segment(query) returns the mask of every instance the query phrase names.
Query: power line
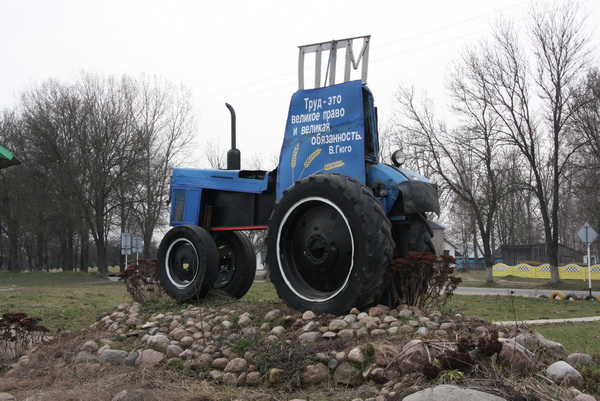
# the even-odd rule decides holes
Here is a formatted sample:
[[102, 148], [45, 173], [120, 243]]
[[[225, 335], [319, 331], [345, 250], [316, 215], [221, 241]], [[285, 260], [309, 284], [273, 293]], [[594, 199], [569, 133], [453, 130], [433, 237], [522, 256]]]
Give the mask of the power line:
[[[522, 6], [532, 1], [524, 1], [522, 2], [474, 17], [466, 19], [437, 28], [423, 32], [394, 41], [372, 48], [374, 51], [400, 43], [454, 27], [458, 26], [508, 10]], [[399, 52], [388, 56], [377, 58], [372, 60], [373, 63], [430, 48], [490, 31], [492, 27], [451, 38], [420, 46], [416, 48]], [[200, 97], [199, 99], [206, 99], [232, 92], [249, 87], [289, 76], [296, 75], [298, 71], [292, 71], [258, 81], [253, 82], [233, 88], [214, 93], [209, 95]], [[288, 82], [277, 86], [266, 88], [248, 93], [239, 95], [230, 99], [232, 100], [270, 91], [295, 84], [290, 80]], [[222, 101], [217, 101], [202, 105], [199, 108], [204, 108], [222, 104]], [[583, 0], [579, 3], [585, 3], [591, 0]]]

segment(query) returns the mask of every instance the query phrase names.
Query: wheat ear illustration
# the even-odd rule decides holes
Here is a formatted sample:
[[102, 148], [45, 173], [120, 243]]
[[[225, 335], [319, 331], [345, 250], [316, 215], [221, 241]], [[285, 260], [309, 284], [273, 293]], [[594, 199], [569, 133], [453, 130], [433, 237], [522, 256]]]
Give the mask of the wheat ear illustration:
[[345, 164], [344, 162], [340, 160], [341, 161], [337, 161], [325, 164], [323, 169], [326, 171], [341, 167]]
[[304, 163], [304, 168], [308, 168], [310, 165], [319, 154], [321, 153], [322, 149], [318, 148], [320, 149], [317, 149], [310, 154]]
[[323, 168], [315, 172], [316, 173], [323, 171], [328, 171], [337, 168], [341, 167], [346, 164], [343, 162], [345, 161], [338, 160], [340, 161], [336, 161], [329, 163], [325, 164]]
[[317, 158], [317, 156], [321, 153], [322, 149], [319, 148], [312, 152], [307, 158], [304, 163], [304, 167], [300, 174], [299, 179], [301, 178], [305, 169], [309, 167], [313, 161]]
[[294, 168], [296, 167], [297, 161], [297, 157], [299, 149], [300, 144], [298, 143], [294, 148], [291, 160], [292, 176], [292, 181], [295, 181], [294, 176]]

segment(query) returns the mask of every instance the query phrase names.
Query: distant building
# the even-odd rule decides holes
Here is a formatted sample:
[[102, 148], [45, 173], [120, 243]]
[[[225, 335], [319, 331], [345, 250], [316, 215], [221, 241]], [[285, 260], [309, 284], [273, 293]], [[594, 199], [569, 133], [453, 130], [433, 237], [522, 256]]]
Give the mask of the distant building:
[[438, 223], [429, 220], [429, 225], [433, 232], [432, 242], [437, 254], [444, 254], [445, 249], [445, 244], [444, 231], [446, 227]]
[[[542, 263], [548, 263], [550, 258], [548, 256], [546, 246], [545, 244], [532, 244], [528, 245], [501, 245], [501, 251], [504, 263], [510, 266], [514, 266], [520, 263], [532, 261]], [[558, 245], [558, 261], [560, 265], [571, 263], [580, 263], [583, 259], [584, 254], [578, 251], [560, 244]]]
[[[472, 270], [484, 270], [486, 267], [483, 248], [478, 244], [477, 257], [476, 257], [473, 245], [469, 244], [468, 254], [464, 254], [457, 252], [456, 260], [457, 262], [456, 267], [457, 269]], [[500, 252], [500, 248], [497, 248], [494, 253], [494, 263], [499, 263], [503, 262], [502, 256]]]

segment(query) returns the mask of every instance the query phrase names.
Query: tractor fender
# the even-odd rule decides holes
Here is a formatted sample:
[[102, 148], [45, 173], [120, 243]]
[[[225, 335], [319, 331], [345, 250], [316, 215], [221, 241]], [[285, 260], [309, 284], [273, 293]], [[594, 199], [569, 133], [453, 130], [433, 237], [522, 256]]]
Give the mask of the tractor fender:
[[424, 176], [416, 172], [409, 170], [381, 163], [368, 164], [366, 169], [367, 185], [374, 193], [377, 198], [383, 203], [387, 215], [389, 215], [394, 208], [394, 213], [410, 214], [415, 213], [434, 212], [439, 215], [440, 210], [437, 186]]

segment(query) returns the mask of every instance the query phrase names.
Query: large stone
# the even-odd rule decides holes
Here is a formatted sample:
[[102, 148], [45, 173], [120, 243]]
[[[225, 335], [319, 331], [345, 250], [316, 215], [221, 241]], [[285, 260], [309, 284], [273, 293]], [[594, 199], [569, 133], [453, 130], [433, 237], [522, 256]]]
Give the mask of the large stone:
[[566, 362], [562, 361], [558, 361], [549, 366], [546, 370], [546, 374], [548, 378], [557, 383], [561, 384], [565, 384], [568, 386], [579, 386], [583, 385], [584, 381], [582, 376], [576, 369]]
[[305, 311], [302, 316], [302, 319], [305, 320], [311, 320], [316, 318], [316, 317], [315, 313], [309, 310], [310, 311]]
[[183, 347], [189, 347], [193, 345], [194, 343], [194, 338], [191, 336], [184, 336], [180, 341], [180, 345]]
[[248, 367], [248, 362], [243, 358], [235, 358], [230, 361], [229, 362], [224, 369], [225, 372], [241, 372], [245, 371]]
[[151, 348], [157, 351], [164, 352], [165, 352], [168, 345], [170, 345], [170, 339], [166, 336], [162, 334], [155, 334], [157, 335], [150, 336], [147, 340], [147, 345]]
[[499, 355], [499, 358], [502, 363], [514, 372], [522, 374], [535, 371], [537, 363], [537, 357], [536, 355], [514, 340], [509, 339], [502, 342], [502, 349]]
[[213, 356], [209, 354], [205, 353], [203, 353], [193, 360], [194, 364], [205, 369], [212, 367]]
[[139, 357], [139, 352], [137, 351], [133, 351], [124, 359], [123, 364], [126, 366], [135, 366], [136, 361]]
[[100, 355], [100, 359], [102, 362], [116, 364], [120, 364], [124, 362], [129, 353], [123, 350], [119, 350], [107, 349]]
[[350, 362], [354, 362], [360, 364], [364, 363], [365, 361], [365, 357], [361, 349], [359, 348], [352, 348], [348, 353], [347, 357]]
[[264, 321], [269, 322], [271, 322], [283, 316], [283, 315], [282, 311], [278, 309], [274, 309], [266, 313], [265, 318], [264, 316]]
[[184, 337], [188, 334], [187, 333], [184, 329], [180, 328], [175, 328], [170, 334], [170, 335], [174, 340], [179, 341]]
[[547, 339], [539, 333], [535, 332], [536, 333], [525, 333], [521, 334], [515, 338], [515, 341], [523, 346], [530, 351], [537, 354], [541, 349], [547, 354], [556, 359], [566, 359], [567, 355], [565, 347], [561, 344]]
[[384, 309], [380, 306], [374, 306], [376, 307], [371, 307], [368, 311], [369, 316], [375, 317], [376, 316], [380, 316], [384, 313]]
[[165, 352], [167, 356], [168, 357], [173, 358], [178, 357], [183, 353], [183, 349], [179, 346], [174, 344], [169, 344], [171, 345], [168, 345]]
[[225, 357], [221, 358], [217, 358], [212, 361], [212, 365], [211, 366], [216, 369], [222, 370], [226, 369], [225, 368], [229, 363], [230, 362], [228, 358], [223, 358]]
[[362, 372], [351, 365], [348, 362], [344, 361], [337, 367], [334, 373], [333, 378], [334, 382], [337, 384], [352, 386], [356, 386], [360, 385], [363, 381]]
[[238, 325], [241, 327], [247, 327], [251, 325], [252, 323], [252, 319], [247, 315], [241, 315], [238, 321]]
[[398, 314], [399, 317], [404, 317], [404, 318], [412, 316], [413, 314], [412, 310], [406, 309], [402, 310], [400, 310]]
[[433, 400], [456, 401], [506, 401], [506, 399], [488, 393], [466, 388], [462, 388], [452, 385], [441, 385], [434, 387], [425, 389], [414, 393], [404, 398], [403, 401], [429, 401]]
[[310, 365], [306, 366], [301, 375], [302, 384], [310, 385], [311, 384], [318, 384], [326, 380], [329, 374], [328, 367], [322, 363], [316, 363], [318, 364]]
[[277, 326], [273, 328], [270, 333], [275, 336], [280, 337], [284, 336], [286, 332], [285, 328], [282, 326]]
[[262, 380], [262, 376], [259, 372], [255, 371], [247, 374], [246, 379], [246, 385], [249, 386], [253, 387], [258, 386], [261, 384]]
[[246, 380], [247, 376], [246, 372], [242, 372], [237, 378], [237, 380], [235, 384], [237, 386], [243, 386], [246, 384]]
[[330, 331], [338, 331], [344, 329], [348, 327], [348, 322], [345, 321], [340, 319], [335, 319], [330, 322], [328, 327]]
[[151, 349], [147, 349], [142, 351], [140, 355], [136, 361], [136, 365], [141, 366], [145, 368], [153, 368], [159, 364], [166, 356], [162, 353], [158, 351]]
[[317, 332], [308, 332], [301, 334], [299, 337], [299, 341], [302, 343], [313, 343], [317, 342], [321, 340], [321, 333]]
[[572, 353], [567, 356], [567, 362], [574, 367], [589, 364], [591, 364], [593, 361], [590, 355], [589, 354], [581, 353]]
[[233, 386], [234, 384], [235, 386], [238, 380], [238, 375], [235, 373], [231, 372], [227, 372], [222, 376], [222, 380], [224, 384]]
[[81, 348], [82, 351], [93, 352], [94, 352], [98, 351], [99, 347], [99, 346], [95, 341], [89, 340], [84, 343]]
[[318, 329], [316, 323], [312, 321], [310, 321], [310, 322], [303, 326], [302, 331], [305, 332], [317, 331]]
[[349, 339], [353, 338], [356, 335], [355, 330], [351, 329], [341, 329], [337, 334], [340, 338]]
[[219, 370], [211, 370], [209, 373], [211, 379], [217, 382], [223, 381], [222, 380], [222, 379], [225, 373], [223, 371]]

